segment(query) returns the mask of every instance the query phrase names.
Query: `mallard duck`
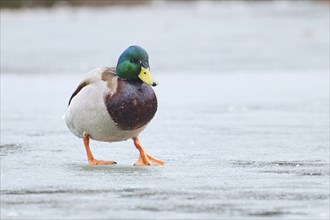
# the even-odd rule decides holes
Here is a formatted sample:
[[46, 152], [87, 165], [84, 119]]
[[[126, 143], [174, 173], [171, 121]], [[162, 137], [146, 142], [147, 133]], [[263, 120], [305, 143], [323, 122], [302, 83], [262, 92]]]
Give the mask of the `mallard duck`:
[[134, 165], [140, 166], [157, 165], [164, 165], [163, 161], [156, 159], [145, 153], [140, 143], [138, 136], [146, 127], [154, 116], [157, 110], [157, 98], [151, 86], [155, 86], [158, 84], [151, 77], [147, 51], [139, 46], [130, 46], [120, 55], [116, 68], [106, 67], [102, 67], [92, 70], [81, 82], [70, 98], [65, 116], [66, 124], [72, 133], [82, 139], [85, 147], [89, 164], [93, 165], [106, 164], [116, 164], [116, 162], [111, 160], [96, 160], [91, 152], [89, 144], [90, 139], [98, 141], [111, 142], [122, 141], [132, 139], [135, 146], [139, 151], [140, 155], [137, 161]]

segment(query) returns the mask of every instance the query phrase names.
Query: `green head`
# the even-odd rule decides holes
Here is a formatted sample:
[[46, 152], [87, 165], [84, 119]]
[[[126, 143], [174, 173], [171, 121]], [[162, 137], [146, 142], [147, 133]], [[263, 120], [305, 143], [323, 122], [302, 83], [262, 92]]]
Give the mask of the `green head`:
[[120, 56], [117, 64], [116, 71], [116, 75], [120, 78], [126, 80], [140, 80], [140, 81], [149, 85], [156, 86], [157, 84], [158, 83], [154, 82], [152, 77], [150, 73], [150, 69], [149, 65], [148, 56], [147, 52], [141, 47], [139, 46], [129, 46]]

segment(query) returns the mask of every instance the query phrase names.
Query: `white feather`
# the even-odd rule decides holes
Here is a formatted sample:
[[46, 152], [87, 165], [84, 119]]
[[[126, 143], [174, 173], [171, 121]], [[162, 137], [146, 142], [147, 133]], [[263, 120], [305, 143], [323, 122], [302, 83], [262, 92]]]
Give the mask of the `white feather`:
[[84, 135], [87, 135], [94, 140], [112, 142], [126, 140], [137, 136], [146, 126], [130, 131], [121, 130], [112, 119], [107, 110], [104, 100], [105, 95], [110, 92], [114, 93], [115, 92], [108, 89], [107, 82], [101, 79], [101, 75], [105, 68], [99, 68], [92, 71], [91, 72], [86, 79], [91, 83], [81, 89], [79, 93], [72, 99], [65, 116], [66, 123], [71, 132], [80, 138]]

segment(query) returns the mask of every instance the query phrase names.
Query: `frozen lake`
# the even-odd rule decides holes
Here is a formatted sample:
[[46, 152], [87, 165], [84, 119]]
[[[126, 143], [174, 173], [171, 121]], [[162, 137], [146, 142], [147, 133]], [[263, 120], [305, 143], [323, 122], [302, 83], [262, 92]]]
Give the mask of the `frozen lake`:
[[[329, 57], [328, 6], [320, 3], [248, 3], [238, 2], [231, 3], [199, 2], [188, 4], [165, 4], [158, 0], [154, 4], [134, 7], [88, 8], [73, 8], [61, 6], [51, 9], [1, 10], [1, 219], [187, 219], [258, 218], [329, 219]], [[71, 134], [62, 118], [71, 95], [81, 78], [90, 70], [99, 66], [114, 66], [121, 51], [131, 44], [138, 44], [146, 48], [149, 53], [152, 73], [160, 84], [155, 89], [159, 103], [159, 110], [147, 129], [141, 135], [141, 141], [147, 153], [166, 162], [163, 167], [133, 167], [139, 154], [131, 141], [116, 143], [91, 142], [91, 148], [96, 158], [114, 160], [119, 164], [108, 166], [88, 166], [83, 142]]]

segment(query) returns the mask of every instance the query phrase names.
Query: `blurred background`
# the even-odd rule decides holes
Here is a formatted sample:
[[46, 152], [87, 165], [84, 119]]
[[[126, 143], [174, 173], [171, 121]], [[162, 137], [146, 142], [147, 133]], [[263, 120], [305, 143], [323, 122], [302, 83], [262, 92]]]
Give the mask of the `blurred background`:
[[[1, 219], [47, 219], [51, 217], [65, 219], [183, 219], [258, 218], [329, 219], [329, 1], [186, 1], [138, 0], [134, 1], [40, 0], [1, 0], [1, 137], [0, 141], [1, 159]], [[166, 166], [141, 168], [132, 166], [138, 155], [131, 142], [111, 143], [92, 142], [91, 149], [97, 159], [110, 159], [119, 162], [114, 166], [88, 166], [82, 142], [67, 130], [63, 118], [69, 98], [84, 75], [98, 66], [115, 66], [119, 56], [129, 45], [139, 45], [148, 50], [152, 76], [161, 84], [154, 88], [158, 98], [159, 106], [156, 116], [141, 135], [141, 141], [147, 153], [165, 161]]]
[[34, 73], [57, 72], [83, 72], [100, 65], [115, 65], [119, 54], [129, 45], [134, 44], [143, 45], [150, 54], [152, 69], [165, 70], [169, 73], [176, 71], [206, 71], [211, 73], [246, 72], [293, 71], [298, 72], [315, 71], [327, 71], [329, 54], [328, 47], [328, 3], [324, 1], [172, 1], [69, 1], [49, 0], [45, 1], [5, 0], [1, 2], [1, 21], [2, 31], [1, 36], [2, 72], [30, 72]]

